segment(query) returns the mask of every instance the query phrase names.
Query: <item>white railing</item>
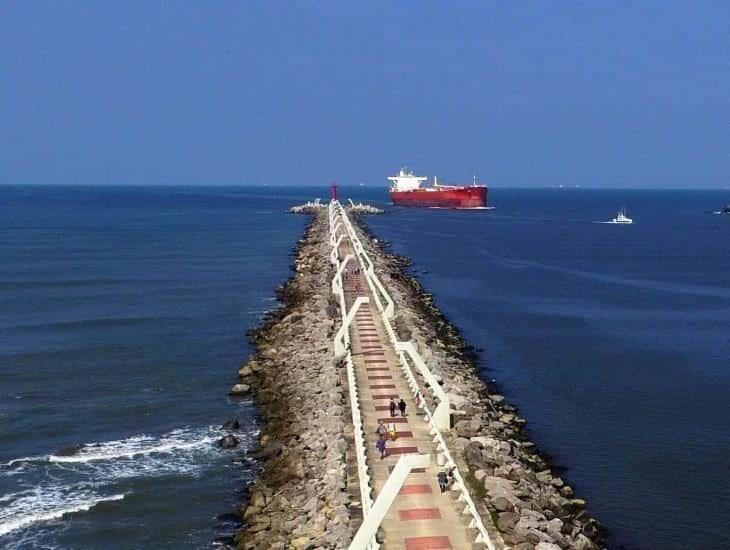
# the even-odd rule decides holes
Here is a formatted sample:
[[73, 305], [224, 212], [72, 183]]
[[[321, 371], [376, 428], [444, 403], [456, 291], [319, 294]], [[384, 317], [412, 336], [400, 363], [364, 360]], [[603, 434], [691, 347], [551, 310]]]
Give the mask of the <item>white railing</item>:
[[[338, 268], [332, 281], [332, 291], [339, 299], [342, 321], [342, 325], [334, 337], [335, 358], [339, 360], [344, 354], [347, 376], [352, 419], [355, 450], [355, 456], [358, 473], [360, 494], [363, 513], [363, 524], [371, 516], [370, 512], [373, 506], [373, 501], [371, 493], [371, 478], [367, 463], [366, 442], [360, 407], [357, 382], [350, 347], [349, 327], [355, 315], [361, 306], [369, 302], [368, 297], [358, 297], [349, 312], [347, 311], [342, 278], [342, 273], [346, 265], [354, 257], [348, 253], [343, 262], [339, 261], [338, 247], [342, 239], [342, 235], [337, 241], [332, 240], [334, 253], [331, 257]], [[370, 537], [362, 535], [357, 549], [376, 550], [380, 548], [374, 533]], [[330, 202], [330, 230], [336, 230], [338, 226], [334, 223], [333, 206]]]
[[[438, 403], [432, 414], [425, 400], [421, 399], [420, 404], [424, 411], [437, 452], [437, 464], [453, 471], [455, 481], [451, 489], [459, 492], [458, 502], [464, 502], [463, 514], [471, 515], [469, 527], [477, 530], [477, 535], [474, 542], [485, 544], [489, 550], [495, 549], [465, 482], [440, 432], [450, 428], [450, 406], [448, 397], [416, 349], [412, 342], [402, 342], [398, 340], [390, 321], [395, 317], [394, 302], [376, 275], [372, 261], [362, 245], [358, 236], [343, 208], [337, 201], [330, 204], [330, 223], [338, 230], [340, 221], [343, 223], [371, 290], [390, 340], [398, 353], [402, 370], [414, 395], [420, 391], [418, 383], [406, 359], [406, 353], [424, 379]], [[383, 501], [386, 508], [381, 517], [373, 516], [368, 523], [367, 530], [363, 537], [370, 533], [374, 523], [376, 531], [393, 499], [387, 496]], [[399, 469], [398, 478], [394, 478], [395, 469], [386, 482], [386, 487], [393, 480], [392, 486], [396, 485], [402, 473]], [[356, 545], [354, 539], [350, 549], [364, 548]], [[358, 421], [362, 430], [360, 417], [358, 408]], [[381, 296], [387, 305], [383, 308]], [[338, 214], [340, 220], [332, 222]], [[363, 525], [368, 521], [366, 514]], [[380, 494], [376, 503], [380, 504]], [[331, 214], [334, 209], [336, 214]]]
[[427, 384], [431, 392], [438, 401], [433, 416], [434, 421], [441, 430], [450, 430], [450, 407], [448, 397], [436, 378], [427, 366], [420, 355], [417, 351], [413, 342], [407, 342], [397, 341], [395, 345], [396, 350], [403, 353], [399, 354], [401, 358], [401, 362], [407, 362], [403, 354], [407, 354], [410, 359]]
[[359, 550], [367, 547], [368, 541], [372, 540], [396, 497], [411, 471], [416, 468], [425, 468], [429, 466], [430, 460], [428, 455], [420, 454], [410, 454], [401, 456], [390, 474], [371, 509], [370, 514], [366, 516], [349, 546], [349, 550]]

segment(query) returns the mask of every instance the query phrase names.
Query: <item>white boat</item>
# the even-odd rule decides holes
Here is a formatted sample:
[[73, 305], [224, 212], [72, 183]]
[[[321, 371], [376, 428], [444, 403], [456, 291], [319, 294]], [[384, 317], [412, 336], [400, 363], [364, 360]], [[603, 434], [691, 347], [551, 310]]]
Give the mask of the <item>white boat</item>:
[[617, 216], [609, 221], [603, 223], [616, 224], [632, 224], [633, 220], [626, 216], [625, 208], [618, 211]]

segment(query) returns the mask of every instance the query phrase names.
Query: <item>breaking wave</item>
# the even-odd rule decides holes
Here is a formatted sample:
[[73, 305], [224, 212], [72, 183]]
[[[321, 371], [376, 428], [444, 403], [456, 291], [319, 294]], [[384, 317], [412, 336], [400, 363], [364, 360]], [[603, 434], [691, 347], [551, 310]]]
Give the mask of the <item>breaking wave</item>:
[[98, 443], [88, 443], [81, 446], [73, 452], [18, 458], [9, 461], [3, 464], [4, 467], [11, 467], [27, 463], [49, 462], [56, 463], [86, 463], [105, 460], [131, 458], [141, 456], [157, 454], [173, 453], [177, 451], [194, 451], [195, 449], [209, 447], [223, 433], [216, 427], [210, 427], [203, 429], [177, 429], [157, 437], [146, 435], [137, 435], [124, 439]]
[[58, 487], [41, 485], [32, 490], [24, 491], [2, 496], [3, 505], [0, 509], [0, 537], [14, 531], [25, 528], [34, 524], [62, 518], [67, 515], [87, 511], [102, 502], [118, 501], [124, 499], [125, 494], [118, 494], [102, 495], [86, 484], [81, 484], [76, 486]]
[[[45, 455], [16, 458], [0, 465], [0, 474], [15, 486], [16, 492], [0, 495], [0, 537], [35, 524], [60, 519], [69, 514], [85, 512], [101, 503], [121, 500], [131, 492], [130, 485], [123, 480], [164, 476], [199, 476], [203, 470], [224, 454], [215, 443], [224, 433], [218, 426], [199, 428], [182, 428], [157, 436], [143, 434], [112, 441], [87, 443], [75, 448]], [[244, 449], [250, 446], [256, 433], [237, 433]]]

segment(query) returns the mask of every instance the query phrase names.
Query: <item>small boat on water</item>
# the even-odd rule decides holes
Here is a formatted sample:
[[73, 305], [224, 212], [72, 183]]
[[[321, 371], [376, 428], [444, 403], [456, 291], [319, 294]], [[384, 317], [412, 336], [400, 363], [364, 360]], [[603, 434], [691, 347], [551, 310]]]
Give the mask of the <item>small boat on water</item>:
[[722, 209], [721, 213], [726, 214], [730, 214], [730, 204], [728, 204]]
[[625, 209], [618, 210], [618, 212], [616, 217], [607, 222], [602, 223], [615, 224], [632, 224], [633, 220], [627, 216]]

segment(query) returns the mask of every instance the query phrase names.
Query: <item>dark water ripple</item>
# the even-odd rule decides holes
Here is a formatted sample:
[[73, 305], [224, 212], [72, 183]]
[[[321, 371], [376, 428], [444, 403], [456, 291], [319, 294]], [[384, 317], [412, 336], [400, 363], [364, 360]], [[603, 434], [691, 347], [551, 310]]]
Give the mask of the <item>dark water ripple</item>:
[[[710, 213], [729, 200], [726, 192], [682, 191], [492, 190], [492, 212], [440, 211], [399, 209], [369, 222], [378, 236], [392, 242], [393, 249], [414, 259], [413, 267], [445, 313], [463, 330], [470, 343], [485, 350], [482, 360], [485, 376], [497, 379], [510, 400], [519, 406], [537, 443], [568, 470], [566, 474], [595, 515], [611, 529], [611, 546], [635, 549], [730, 548], [730, 387], [730, 217]], [[636, 222], [628, 227], [593, 223], [611, 218], [622, 205]]]
[[[240, 361], [249, 354], [245, 333], [275, 304], [272, 291], [288, 274], [291, 250], [306, 220], [282, 212], [297, 197], [251, 190], [221, 189], [190, 190], [169, 188], [0, 187], [0, 437], [0, 548], [206, 548], [236, 527], [229, 516], [253, 471], [243, 454], [253, 444], [258, 427], [251, 401], [230, 402], [226, 396]], [[224, 453], [216, 447], [220, 423], [235, 415], [242, 420], [241, 449]]]
[[[310, 189], [0, 187], [0, 547], [23, 548], [203, 548], [235, 528], [228, 517], [253, 466], [215, 448], [219, 422], [233, 415], [243, 419], [243, 448], [252, 444], [257, 427], [251, 402], [229, 402], [225, 397], [239, 362], [249, 351], [243, 334], [273, 306], [273, 289], [288, 274], [289, 254], [305, 219], [281, 214], [285, 207], [313, 197]], [[730, 548], [730, 429], [726, 420], [730, 415], [730, 217], [709, 214], [729, 199], [719, 192], [528, 191], [492, 189], [493, 211], [397, 210], [369, 220], [376, 233], [414, 261], [414, 269], [445, 312], [483, 352], [482, 366], [528, 419], [532, 437], [562, 466], [591, 511], [611, 529], [611, 546], [638, 549]], [[593, 223], [612, 217], [622, 205], [637, 222], [629, 228]], [[356, 188], [352, 197], [387, 204], [383, 189]]]

